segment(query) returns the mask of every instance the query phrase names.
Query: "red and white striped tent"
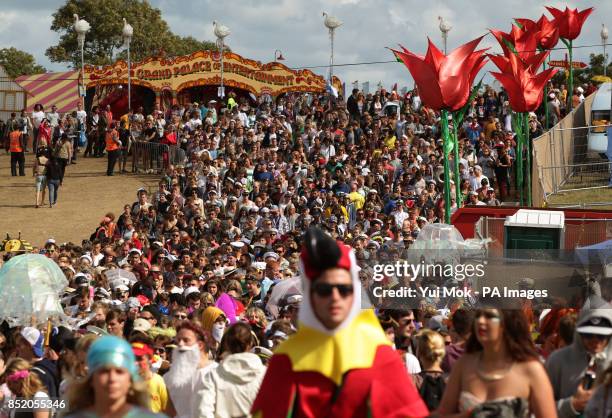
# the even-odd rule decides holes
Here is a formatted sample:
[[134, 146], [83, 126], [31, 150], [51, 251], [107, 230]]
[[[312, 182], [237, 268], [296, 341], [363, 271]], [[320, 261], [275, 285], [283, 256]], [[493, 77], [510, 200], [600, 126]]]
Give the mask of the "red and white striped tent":
[[52, 105], [56, 105], [59, 113], [65, 113], [77, 110], [77, 105], [80, 101], [78, 88], [79, 84], [79, 71], [69, 71], [65, 72], [59, 72], [20, 76], [14, 81], [27, 91], [27, 106], [26, 110], [29, 112], [33, 110], [35, 104], [41, 103], [45, 110], [50, 110]]

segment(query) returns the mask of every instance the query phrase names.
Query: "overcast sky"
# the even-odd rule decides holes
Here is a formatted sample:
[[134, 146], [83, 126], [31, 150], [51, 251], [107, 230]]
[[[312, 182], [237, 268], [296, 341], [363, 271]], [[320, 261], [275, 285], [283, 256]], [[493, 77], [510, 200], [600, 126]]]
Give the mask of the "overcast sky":
[[[372, 90], [380, 80], [388, 88], [397, 81], [400, 87], [413, 84], [404, 65], [398, 63], [344, 66], [342, 64], [392, 60], [393, 56], [385, 47], [396, 47], [398, 43], [417, 53], [424, 53], [428, 35], [441, 48], [442, 42], [437, 17], [442, 15], [452, 26], [448, 43], [449, 51], [461, 44], [485, 33], [489, 27], [508, 31], [513, 17], [538, 18], [545, 10], [544, 5], [585, 8], [591, 6], [595, 7], [575, 45], [600, 45], [601, 23], [612, 28], [612, 0], [576, 1], [565, 2], [553, 0], [543, 3], [527, 0], [454, 0], [450, 1], [428, 0], [241, 0], [228, 1], [208, 0], [149, 0], [152, 5], [161, 9], [162, 15], [175, 33], [200, 39], [214, 40], [212, 22], [216, 20], [229, 27], [232, 33], [225, 41], [233, 51], [246, 57], [266, 62], [273, 60], [275, 49], [280, 49], [289, 67], [324, 66], [328, 64], [330, 47], [327, 29], [323, 25], [322, 11], [337, 17], [345, 23], [335, 32], [335, 74], [349, 85], [354, 81], [369, 81]], [[50, 30], [51, 14], [64, 2], [60, 0], [2, 0], [0, 12], [0, 47], [14, 47], [32, 53], [39, 63], [51, 70], [65, 70], [65, 66], [49, 62], [44, 53], [47, 47], [57, 42], [59, 35]], [[602, 53], [602, 46], [575, 49], [575, 59], [587, 62], [589, 53]], [[500, 51], [496, 41], [489, 35], [480, 43], [494, 52]], [[563, 59], [564, 50], [552, 52], [552, 59]], [[325, 75], [327, 68], [315, 68], [315, 72]]]

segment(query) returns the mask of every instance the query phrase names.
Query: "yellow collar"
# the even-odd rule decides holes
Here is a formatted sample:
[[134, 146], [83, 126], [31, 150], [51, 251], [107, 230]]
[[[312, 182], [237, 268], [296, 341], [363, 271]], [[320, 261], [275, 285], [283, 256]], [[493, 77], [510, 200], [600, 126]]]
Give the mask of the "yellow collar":
[[381, 345], [391, 345], [385, 335], [373, 310], [362, 310], [347, 327], [331, 335], [320, 332], [301, 323], [298, 332], [277, 348], [276, 353], [287, 355], [291, 360], [293, 370], [297, 372], [308, 371], [318, 372], [327, 377], [339, 386], [345, 373], [350, 370], [372, 367], [377, 348]]

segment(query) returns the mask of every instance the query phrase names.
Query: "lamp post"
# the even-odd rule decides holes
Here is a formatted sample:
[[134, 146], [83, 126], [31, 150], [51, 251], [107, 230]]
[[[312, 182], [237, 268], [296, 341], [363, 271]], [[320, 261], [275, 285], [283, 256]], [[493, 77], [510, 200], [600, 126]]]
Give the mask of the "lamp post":
[[604, 60], [603, 65], [603, 75], [606, 76], [607, 74], [607, 60], [606, 49], [606, 45], [608, 38], [608, 30], [606, 26], [602, 22], [602, 28], [600, 34], [603, 46], [603, 56]]
[[[454, 114], [451, 111], [447, 116], [445, 112], [442, 117], [450, 117], [453, 127], [449, 134], [453, 139], [453, 175], [455, 183], [455, 192], [456, 202], [459, 208], [462, 201], [462, 196], [460, 188], [460, 177], [459, 160], [460, 158], [458, 146], [457, 131], [457, 127], [452, 115]], [[444, 55], [447, 55], [447, 44], [448, 34], [452, 28], [447, 21], [445, 21], [443, 17], [438, 16], [439, 24], [439, 30], [441, 31], [444, 51]], [[445, 176], [444, 180], [445, 186], [449, 190], [448, 194], [450, 197], [450, 174], [447, 179], [447, 172], [445, 171]], [[450, 201], [447, 207], [447, 213], [450, 213]], [[448, 123], [448, 118], [444, 123]], [[443, 137], [447, 138], [448, 136]]]
[[224, 68], [223, 64], [224, 48], [224, 38], [228, 36], [231, 32], [227, 27], [217, 23], [216, 21], [213, 21], [214, 33], [217, 38], [217, 45], [220, 51], [220, 79], [221, 77], [219, 92], [218, 90], [218, 95], [222, 100], [224, 97], [223, 72]]
[[73, 27], [77, 35], [77, 39], [80, 50], [81, 60], [81, 89], [80, 94], [83, 99], [83, 109], [85, 106], [86, 89], [84, 79], [84, 47], [85, 37], [90, 28], [90, 24], [84, 19], [79, 19], [79, 15], [75, 14], [73, 16], [75, 21]]
[[123, 18], [124, 25], [122, 30], [122, 34], [124, 43], [124, 45], [127, 49], [128, 76], [128, 113], [131, 109], [131, 68], [130, 51], [130, 47], [131, 41], [133, 34], [133, 27], [129, 24], [127, 22], [125, 18]]
[[444, 54], [447, 55], [447, 44], [448, 32], [453, 28], [440, 16], [438, 16], [439, 24], [439, 28], [442, 34], [443, 43], [444, 49]]
[[322, 13], [324, 19], [324, 25], [328, 28], [329, 32], [331, 49], [330, 50], [330, 62], [329, 77], [329, 81], [330, 85], [332, 84], [333, 72], [334, 43], [334, 34], [336, 29], [344, 23], [337, 18], [329, 15], [325, 12]]
[[277, 48], [274, 52], [274, 61], [284, 61], [285, 59], [282, 54], [282, 52], [278, 49]]

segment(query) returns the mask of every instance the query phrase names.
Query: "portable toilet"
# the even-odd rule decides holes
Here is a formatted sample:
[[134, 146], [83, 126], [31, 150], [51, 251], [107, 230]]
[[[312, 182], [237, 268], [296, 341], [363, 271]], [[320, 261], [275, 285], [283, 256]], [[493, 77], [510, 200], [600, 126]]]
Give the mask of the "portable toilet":
[[561, 250], [564, 242], [564, 229], [565, 215], [563, 211], [553, 211], [524, 209], [520, 209], [514, 215], [506, 217], [504, 224], [504, 250]]

